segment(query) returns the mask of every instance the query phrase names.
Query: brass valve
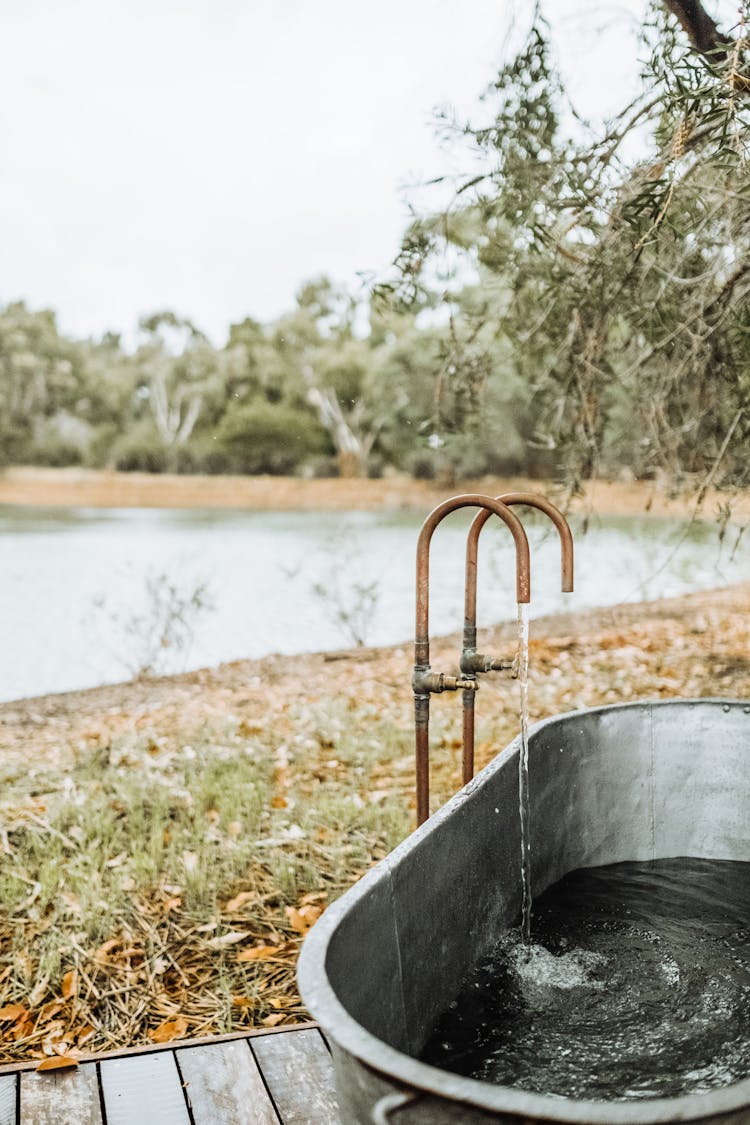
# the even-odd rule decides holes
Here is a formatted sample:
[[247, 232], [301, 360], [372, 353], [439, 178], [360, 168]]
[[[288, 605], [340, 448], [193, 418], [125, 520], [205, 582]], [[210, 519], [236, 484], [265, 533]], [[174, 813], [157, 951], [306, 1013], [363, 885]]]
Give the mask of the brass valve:
[[461, 671], [466, 675], [470, 674], [485, 673], [491, 671], [505, 671], [512, 670], [514, 666], [514, 660], [502, 659], [479, 653], [471, 649], [466, 649], [462, 654], [460, 663]]
[[441, 693], [445, 691], [467, 690], [472, 691], [478, 690], [479, 685], [475, 680], [452, 676], [442, 673], [435, 673], [427, 669], [415, 668], [412, 679], [412, 687], [415, 694]]

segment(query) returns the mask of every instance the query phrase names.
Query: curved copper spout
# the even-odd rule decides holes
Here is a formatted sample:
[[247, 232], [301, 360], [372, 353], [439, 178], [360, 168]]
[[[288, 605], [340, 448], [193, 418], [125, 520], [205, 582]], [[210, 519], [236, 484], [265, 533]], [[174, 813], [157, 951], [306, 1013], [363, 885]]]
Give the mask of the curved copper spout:
[[[557, 528], [561, 544], [561, 588], [563, 592], [573, 592], [574, 550], [572, 534], [566, 519], [560, 511], [544, 497], [525, 492], [510, 492], [499, 496], [495, 499], [506, 506], [523, 505], [536, 508], [546, 514], [553, 522]], [[486, 510], [479, 512], [472, 522], [467, 540], [466, 555], [465, 617], [468, 623], [476, 624], [477, 580], [478, 538], [492, 512]]]
[[[479, 512], [472, 522], [467, 539], [466, 554], [465, 607], [464, 638], [462, 660], [462, 672], [469, 678], [476, 678], [476, 669], [466, 668], [466, 654], [475, 654], [476, 638], [477, 581], [478, 540], [479, 536], [491, 513], [486, 510]], [[559, 534], [561, 546], [561, 588], [563, 592], [572, 592], [574, 576], [574, 548], [571, 530], [563, 514], [543, 496], [526, 492], [509, 492], [495, 498], [506, 506], [523, 505], [539, 509], [552, 520]], [[464, 785], [472, 779], [474, 771], [474, 691], [470, 689], [463, 692], [463, 779]], [[503, 662], [485, 661], [488, 669]]]
[[[432, 686], [434, 678], [430, 676], [429, 651], [429, 553], [432, 536], [439, 523], [450, 513], [463, 507], [480, 507], [487, 519], [492, 514], [499, 516], [511, 530], [516, 546], [516, 595], [518, 603], [528, 603], [530, 599], [530, 561], [528, 541], [522, 523], [503, 502], [481, 494], [470, 493], [453, 497], [438, 505], [425, 520], [418, 538], [416, 560], [416, 615], [414, 680], [417, 792], [417, 823], [422, 824], [429, 814], [429, 710], [430, 690], [443, 690], [444, 676], [439, 687]], [[471, 684], [457, 679], [455, 685], [471, 691]]]

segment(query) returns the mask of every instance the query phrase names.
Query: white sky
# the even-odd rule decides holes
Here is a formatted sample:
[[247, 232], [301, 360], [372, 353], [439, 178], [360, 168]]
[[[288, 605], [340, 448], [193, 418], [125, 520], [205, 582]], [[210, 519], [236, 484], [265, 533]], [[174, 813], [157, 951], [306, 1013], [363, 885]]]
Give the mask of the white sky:
[[[140, 314], [166, 307], [192, 318], [220, 344], [231, 321], [250, 315], [265, 321], [289, 308], [301, 280], [322, 273], [352, 284], [357, 271], [382, 270], [394, 256], [408, 215], [401, 188], [447, 168], [431, 127], [432, 109], [443, 102], [468, 112], [504, 55], [512, 28], [528, 24], [531, 0], [382, 0], [366, 6], [356, 0], [130, 0], [6, 0], [0, 44], [0, 302], [24, 298], [34, 307], [54, 307], [64, 331], [81, 336], [112, 329], [131, 333]], [[638, 0], [583, 5], [572, 0], [548, 0], [547, 6], [573, 93], [589, 114], [616, 107], [636, 70], [634, 27]]]

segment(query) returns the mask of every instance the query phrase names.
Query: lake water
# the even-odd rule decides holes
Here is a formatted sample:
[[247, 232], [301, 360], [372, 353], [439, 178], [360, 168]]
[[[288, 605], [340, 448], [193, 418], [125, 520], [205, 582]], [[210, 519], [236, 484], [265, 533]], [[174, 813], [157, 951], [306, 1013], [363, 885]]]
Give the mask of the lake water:
[[[414, 553], [422, 515], [414, 512], [260, 512], [213, 510], [66, 509], [0, 506], [0, 700], [121, 681], [149, 661], [160, 671], [171, 672], [247, 657], [351, 647], [355, 636], [339, 616], [361, 617], [356, 633], [373, 645], [412, 640], [414, 624]], [[532, 548], [532, 617], [554, 611], [668, 596], [750, 578], [750, 555], [743, 545], [732, 560], [711, 528], [693, 527], [652, 518], [597, 520], [576, 542], [576, 593], [570, 596], [559, 593], [559, 545], [548, 524], [525, 518]], [[431, 625], [433, 635], [461, 628], [463, 617], [463, 571], [466, 531], [470, 517], [462, 511], [446, 519], [433, 539]], [[489, 524], [483, 533], [479, 564], [479, 625], [515, 617], [514, 552], [508, 530]], [[212, 607], [186, 614], [193, 635], [161, 648], [151, 617], [166, 601], [168, 581], [185, 600], [203, 585]]]

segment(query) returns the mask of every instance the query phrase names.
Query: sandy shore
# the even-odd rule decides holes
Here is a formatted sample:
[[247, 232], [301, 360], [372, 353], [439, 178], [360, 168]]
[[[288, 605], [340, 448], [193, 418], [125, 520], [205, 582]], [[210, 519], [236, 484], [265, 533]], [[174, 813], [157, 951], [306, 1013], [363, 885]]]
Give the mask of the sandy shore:
[[[306, 480], [297, 478], [261, 476], [256, 477], [206, 476], [108, 472], [100, 470], [11, 467], [0, 473], [0, 504], [50, 506], [181, 508], [241, 508], [261, 510], [338, 510], [392, 508], [410, 508], [428, 511], [445, 497], [470, 490], [495, 496], [514, 489], [541, 492], [566, 507], [566, 495], [552, 483], [519, 478], [489, 477], [447, 485], [392, 475], [379, 480], [357, 479]], [[589, 484], [583, 496], [575, 499], [569, 507], [574, 511], [587, 511], [601, 514], [681, 516], [693, 514], [694, 500], [688, 496], [672, 497], [652, 482], [627, 483], [600, 481]], [[702, 506], [703, 517], [714, 518], [727, 497], [711, 492]], [[736, 517], [750, 517], [750, 498], [745, 497], [732, 504]]]

